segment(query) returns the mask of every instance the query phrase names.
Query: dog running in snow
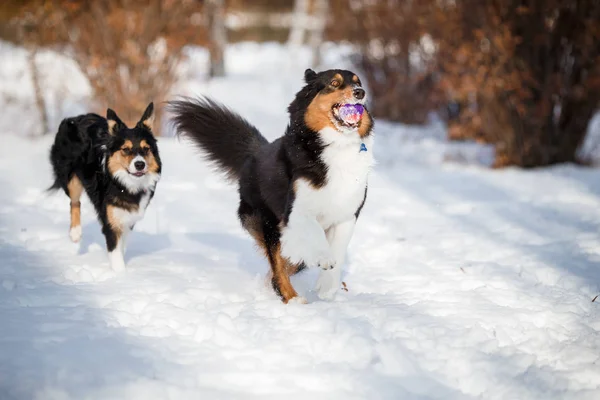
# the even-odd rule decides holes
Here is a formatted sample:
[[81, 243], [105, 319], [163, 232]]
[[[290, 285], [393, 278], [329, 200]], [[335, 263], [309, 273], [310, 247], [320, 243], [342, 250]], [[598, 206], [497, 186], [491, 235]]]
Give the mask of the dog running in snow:
[[270, 143], [248, 122], [222, 105], [206, 98], [174, 100], [168, 103], [178, 135], [188, 138], [205, 153], [206, 157], [239, 184], [240, 201], [238, 215], [242, 225], [253, 237], [263, 251], [270, 264], [272, 287], [285, 303], [292, 302], [306, 303], [306, 299], [299, 296], [290, 281], [290, 276], [309, 266], [322, 268], [316, 286], [319, 298], [330, 299], [337, 293], [341, 283], [341, 269], [356, 221], [366, 200], [368, 175], [373, 163], [373, 120], [365, 105], [367, 97], [358, 76], [351, 71], [335, 69], [317, 73], [308, 68], [304, 75], [306, 84], [296, 95], [288, 109], [290, 120], [284, 136]]
[[107, 119], [92, 113], [64, 119], [61, 123], [50, 153], [50, 159], [53, 169], [55, 180], [49, 191], [62, 189], [70, 199], [70, 237], [73, 242], [78, 242], [82, 235], [80, 212], [80, 199], [84, 190], [95, 208], [105, 238], [111, 267], [117, 271], [125, 268], [124, 257], [127, 235], [143, 217], [146, 209], [155, 192], [162, 168], [156, 140], [152, 131], [153, 103], [150, 103], [139, 122], [132, 128], [128, 128], [111, 108], [107, 110]]

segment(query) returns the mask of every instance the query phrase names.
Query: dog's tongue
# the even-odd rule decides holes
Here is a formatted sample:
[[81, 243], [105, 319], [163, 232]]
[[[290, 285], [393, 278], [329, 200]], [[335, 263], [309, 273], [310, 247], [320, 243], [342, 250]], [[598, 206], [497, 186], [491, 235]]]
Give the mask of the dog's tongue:
[[364, 107], [360, 104], [345, 104], [339, 107], [338, 113], [339, 117], [347, 124], [355, 124], [360, 121], [361, 118], [364, 111]]

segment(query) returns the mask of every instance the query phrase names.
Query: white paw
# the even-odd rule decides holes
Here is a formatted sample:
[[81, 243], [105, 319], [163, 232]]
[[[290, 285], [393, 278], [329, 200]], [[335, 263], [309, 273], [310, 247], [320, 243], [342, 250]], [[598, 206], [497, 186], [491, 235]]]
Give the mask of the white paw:
[[328, 249], [317, 254], [314, 261], [312, 265], [316, 266], [324, 270], [329, 270], [333, 269], [336, 265], [336, 260]]
[[82, 236], [82, 229], [81, 225], [77, 225], [79, 226], [71, 227], [69, 234], [71, 240], [76, 243], [80, 241]]
[[124, 270], [125, 268], [125, 264], [123, 260], [116, 260], [118, 261], [113, 261], [110, 263], [111, 267], [115, 272], [119, 272]]
[[316, 286], [315, 288], [317, 292], [318, 297], [323, 300], [332, 300], [335, 296], [340, 288], [341, 283], [339, 273], [337, 270], [330, 270], [326, 271], [321, 271], [317, 280]]
[[319, 290], [317, 293], [317, 297], [318, 295], [319, 299], [329, 301], [334, 299], [337, 293], [337, 290], [335, 289], [331, 289], [329, 290]]
[[112, 269], [116, 272], [117, 272], [121, 271], [125, 269], [125, 263], [123, 257], [123, 255], [117, 250], [114, 251], [109, 253], [109, 262]]
[[286, 303], [290, 304], [294, 303], [299, 304], [308, 304], [308, 300], [305, 298], [301, 296], [297, 296], [287, 301], [289, 302]]
[[331, 255], [331, 250], [324, 231], [315, 218], [292, 212], [288, 224], [282, 231], [281, 240], [281, 254], [291, 262], [295, 264], [303, 262], [310, 267], [320, 266], [326, 269], [330, 268], [335, 264]]

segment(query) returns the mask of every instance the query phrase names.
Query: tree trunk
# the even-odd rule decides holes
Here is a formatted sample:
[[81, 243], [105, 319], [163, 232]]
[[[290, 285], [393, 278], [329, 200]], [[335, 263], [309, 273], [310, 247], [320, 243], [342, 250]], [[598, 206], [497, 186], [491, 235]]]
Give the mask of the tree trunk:
[[320, 48], [323, 41], [324, 33], [326, 27], [329, 4], [329, 0], [315, 0], [314, 10], [314, 14], [317, 24], [311, 32], [309, 41], [312, 52], [312, 65], [315, 69], [321, 62]]
[[210, 66], [209, 73], [210, 77], [221, 77], [225, 76], [225, 72], [224, 53], [227, 39], [226, 38], [225, 13], [224, 8], [224, 0], [211, 0], [206, 3], [207, 8], [208, 22], [210, 41], [209, 47], [210, 61]]
[[292, 23], [290, 29], [290, 33], [288, 39], [288, 46], [293, 47], [297, 47], [301, 46], [304, 42], [304, 38], [306, 29], [308, 8], [309, 3], [308, 0], [294, 0], [294, 8], [292, 18]]
[[[560, 104], [560, 116], [556, 120], [551, 114], [546, 118], [530, 118], [518, 115], [510, 103], [498, 99], [478, 101], [482, 108], [483, 128], [488, 141], [495, 144], [497, 154], [495, 167], [502, 167], [513, 165], [525, 168], [541, 167], [561, 163], [577, 163], [577, 152], [586, 135], [588, 125], [596, 109], [594, 102], [568, 100]], [[536, 103], [527, 110], [526, 115], [534, 115]]]
[[40, 136], [50, 133], [49, 120], [46, 105], [41, 86], [40, 81], [39, 71], [36, 65], [35, 61], [38, 49], [34, 48], [27, 53], [27, 60], [30, 71], [31, 71], [32, 81], [34, 91], [35, 105], [40, 117], [41, 128], [40, 126], [41, 133]]

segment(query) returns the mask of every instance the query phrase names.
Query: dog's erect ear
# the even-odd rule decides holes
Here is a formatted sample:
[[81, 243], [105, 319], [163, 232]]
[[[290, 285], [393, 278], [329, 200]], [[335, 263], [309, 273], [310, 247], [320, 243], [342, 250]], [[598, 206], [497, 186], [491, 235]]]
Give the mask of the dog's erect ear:
[[145, 127], [151, 131], [153, 130], [154, 114], [154, 106], [152, 101], [147, 107], [137, 125], [141, 127]]
[[107, 116], [108, 130], [110, 135], [114, 135], [120, 128], [124, 126], [124, 124], [117, 115], [115, 111], [109, 108], [107, 110]]
[[304, 78], [306, 83], [310, 83], [317, 78], [317, 73], [313, 70], [309, 68], [310, 69], [306, 69], [304, 73]]

